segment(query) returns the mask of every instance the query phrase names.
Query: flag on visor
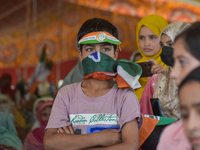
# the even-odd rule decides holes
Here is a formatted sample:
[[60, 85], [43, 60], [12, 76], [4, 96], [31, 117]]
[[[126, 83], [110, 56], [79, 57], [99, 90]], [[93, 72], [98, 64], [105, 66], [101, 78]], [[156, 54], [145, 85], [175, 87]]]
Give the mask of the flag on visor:
[[83, 69], [84, 75], [84, 80], [88, 78], [95, 78], [101, 80], [106, 80], [117, 77], [116, 78], [116, 87], [119, 88], [130, 87], [134, 89], [140, 88], [141, 86], [138, 81], [142, 73], [142, 68], [137, 64], [129, 61], [125, 59], [116, 60], [116, 61], [111, 57], [103, 53], [99, 52], [95, 52], [82, 60]]
[[111, 34], [107, 32], [103, 31], [99, 31], [97, 32], [93, 32], [89, 33], [84, 36], [79, 40], [78, 44], [88, 44], [101, 43], [105, 42], [117, 45], [122, 43], [115, 37]]

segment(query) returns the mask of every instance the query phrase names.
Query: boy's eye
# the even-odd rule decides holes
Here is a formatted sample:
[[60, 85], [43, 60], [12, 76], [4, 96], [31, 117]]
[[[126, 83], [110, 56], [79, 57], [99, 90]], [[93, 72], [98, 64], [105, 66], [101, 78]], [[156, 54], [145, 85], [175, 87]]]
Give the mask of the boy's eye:
[[93, 48], [87, 48], [86, 51], [89, 52], [93, 51]]
[[143, 36], [139, 36], [140, 41], [141, 40], [145, 39], [145, 37]]
[[108, 51], [111, 49], [109, 48], [103, 48], [102, 51], [105, 51], [103, 52]]

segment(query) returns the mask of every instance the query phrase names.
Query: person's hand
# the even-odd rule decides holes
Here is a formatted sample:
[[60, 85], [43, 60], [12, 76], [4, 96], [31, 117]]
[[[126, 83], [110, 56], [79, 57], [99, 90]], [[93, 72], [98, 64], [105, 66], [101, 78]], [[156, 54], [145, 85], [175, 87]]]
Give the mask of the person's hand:
[[165, 72], [165, 68], [160, 64], [156, 64], [158, 63], [153, 59], [150, 59], [145, 62], [152, 62], [154, 64], [151, 69], [151, 73], [154, 74], [164, 73]]
[[121, 136], [120, 131], [122, 130], [118, 129], [105, 129], [107, 130], [103, 130], [99, 132], [97, 132], [98, 136], [99, 147], [100, 146], [109, 146], [117, 144], [121, 142]]
[[63, 133], [70, 134], [74, 134], [74, 131], [71, 125], [63, 127], [57, 129], [57, 133]]

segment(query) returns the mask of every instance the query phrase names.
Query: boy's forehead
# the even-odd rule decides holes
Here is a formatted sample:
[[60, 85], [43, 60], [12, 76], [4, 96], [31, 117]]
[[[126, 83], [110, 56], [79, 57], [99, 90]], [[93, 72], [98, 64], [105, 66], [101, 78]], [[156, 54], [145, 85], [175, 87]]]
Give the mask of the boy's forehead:
[[104, 43], [99, 43], [87, 44], [83, 44], [83, 47], [90, 46], [112, 46], [113, 44], [106, 42], [102, 42]]

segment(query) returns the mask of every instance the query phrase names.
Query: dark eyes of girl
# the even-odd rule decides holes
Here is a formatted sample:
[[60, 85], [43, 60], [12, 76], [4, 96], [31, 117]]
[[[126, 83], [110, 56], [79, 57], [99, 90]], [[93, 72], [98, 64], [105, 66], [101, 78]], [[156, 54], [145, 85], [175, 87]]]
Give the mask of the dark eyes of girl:
[[[155, 35], [150, 35], [149, 38], [152, 39], [157, 39], [157, 36]], [[145, 39], [145, 36], [139, 36], [140, 41], [141, 40]]]
[[182, 113], [181, 116], [183, 120], [184, 120], [188, 119], [189, 115], [190, 114], [186, 114]]
[[160, 46], [163, 47], [164, 45], [164, 44], [160, 42]]
[[181, 65], [181, 67], [184, 67], [186, 65], [186, 61], [182, 60], [179, 60], [179, 62]]
[[42, 116], [46, 117], [48, 114], [47, 113], [43, 113]]
[[140, 40], [144, 39], [144, 36], [139, 36], [139, 39], [142, 39]]
[[150, 36], [151, 39], [156, 39], [158, 37], [156, 36]]
[[168, 46], [173, 47], [173, 43], [168, 43]]

